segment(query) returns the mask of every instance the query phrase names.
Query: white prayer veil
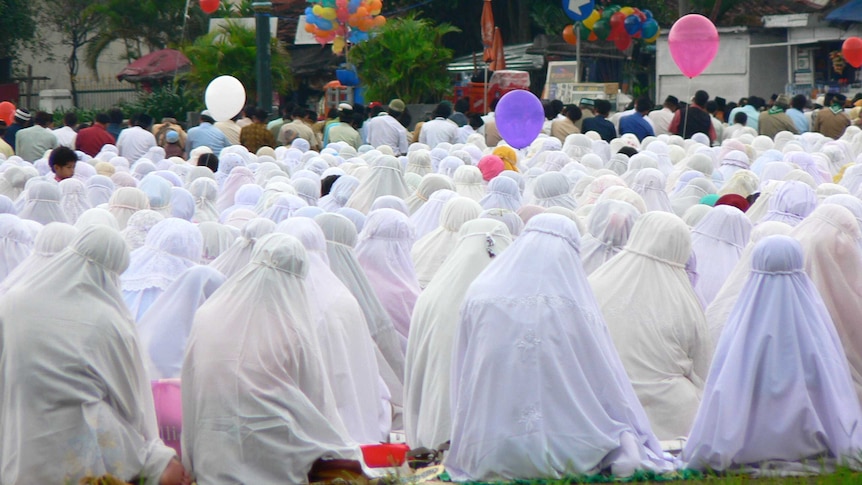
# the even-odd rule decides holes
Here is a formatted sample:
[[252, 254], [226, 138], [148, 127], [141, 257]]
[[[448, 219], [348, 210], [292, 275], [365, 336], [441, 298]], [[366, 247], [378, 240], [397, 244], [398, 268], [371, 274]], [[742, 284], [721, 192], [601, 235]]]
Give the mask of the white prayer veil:
[[447, 470], [454, 481], [548, 478], [596, 472], [609, 467], [617, 477], [630, 475], [637, 469], [668, 470], [673, 467], [662, 458], [661, 448], [627, 377], [580, 263], [578, 230], [574, 222], [557, 214], [543, 214], [532, 217], [523, 234], [473, 281], [466, 294], [453, 347], [452, 375], [452, 440], [446, 459]]
[[272, 220], [277, 224], [293, 216], [297, 210], [307, 206], [306, 202], [298, 196], [289, 194], [279, 196], [269, 208], [261, 214], [261, 216]]
[[474, 200], [479, 201], [485, 196], [485, 187], [481, 172], [478, 168], [472, 165], [465, 165], [456, 169], [453, 178], [455, 186], [455, 190], [459, 195], [470, 198]]
[[294, 218], [277, 225], [276, 231], [294, 236], [304, 244], [308, 258], [309, 272], [305, 280], [316, 336], [338, 411], [350, 437], [358, 443], [376, 443], [385, 440], [389, 434], [391, 423], [391, 411], [381, 407], [380, 375], [375, 354], [375, 346], [364, 320], [361, 308], [348, 289], [329, 268], [325, 238], [321, 229], [313, 220], [305, 218]]
[[411, 321], [411, 332], [408, 342], [405, 381], [405, 430], [409, 445], [413, 448], [425, 447], [431, 449], [437, 449], [450, 438], [451, 428], [450, 394], [452, 353], [455, 336], [458, 327], [460, 307], [469, 286], [488, 264], [511, 244], [512, 239], [505, 225], [497, 221], [485, 220], [467, 221], [460, 228], [458, 241], [451, 254], [417, 301]]
[[498, 176], [491, 180], [487, 187], [487, 191], [485, 195], [479, 202], [483, 209], [505, 209], [513, 211], [517, 211], [521, 207], [522, 203], [521, 194], [517, 182], [510, 178]]
[[130, 251], [140, 248], [145, 244], [147, 235], [154, 225], [165, 219], [160, 213], [147, 209], [133, 213], [129, 220], [127, 226], [120, 232], [129, 247]]
[[197, 311], [189, 338], [182, 371], [183, 409], [183, 460], [201, 483], [231, 482], [238, 483], [305, 483], [313, 462], [322, 457], [355, 458], [356, 452], [348, 442], [322, 363], [321, 352], [316, 342], [304, 279], [309, 271], [306, 252], [299, 240], [283, 234], [270, 234], [261, 239], [249, 264], [228, 280]]
[[346, 204], [346, 206], [368, 214], [371, 204], [381, 195], [393, 195], [406, 200], [410, 192], [406, 185], [399, 160], [393, 156], [385, 155], [376, 160], [369, 173], [353, 192]]
[[84, 183], [79, 180], [72, 178], [62, 180], [59, 184], [61, 194], [61, 207], [66, 216], [66, 222], [73, 224], [87, 209], [91, 208]]
[[405, 201], [409, 210], [409, 215], [415, 214], [433, 195], [436, 191], [445, 190], [455, 191], [454, 183], [446, 176], [434, 173], [431, 173], [424, 176], [420, 184], [413, 194], [406, 198]]
[[275, 230], [276, 224], [269, 219], [259, 217], [249, 221], [242, 227], [240, 236], [234, 240], [233, 244], [221, 253], [209, 266], [219, 271], [227, 277], [231, 277], [251, 261], [252, 254], [256, 244], [259, 239]]
[[116, 219], [120, 230], [125, 229], [132, 214], [140, 210], [149, 209], [149, 200], [146, 194], [139, 189], [131, 187], [121, 187], [116, 190], [109, 201], [109, 211]]
[[386, 310], [382, 305], [353, 251], [358, 237], [354, 224], [347, 218], [339, 214], [323, 214], [314, 219], [319, 224], [325, 236], [331, 270], [351, 292], [358, 302], [362, 310], [365, 322], [378, 350], [377, 355], [378, 365], [382, 378], [390, 391], [394, 423], [399, 424], [403, 397], [404, 353], [399, 337]]
[[122, 274], [121, 279], [124, 299], [134, 320], [138, 321], [160, 294], [184, 271], [200, 261], [202, 250], [202, 238], [200, 230], [190, 222], [175, 218], [169, 218], [155, 224], [147, 235], [144, 246], [135, 250], [131, 254], [129, 268]]
[[458, 196], [456, 192], [446, 189], [437, 191], [433, 194], [427, 203], [423, 205], [420, 209], [410, 216], [411, 221], [415, 227], [416, 239], [420, 238], [439, 227], [439, 218], [444, 206], [446, 202]]
[[578, 209], [578, 204], [571, 195], [571, 186], [568, 177], [559, 172], [547, 172], [537, 177], [532, 187], [533, 201], [530, 203], [538, 206], [547, 208], [557, 206], [572, 210]]
[[356, 255], [379, 299], [389, 315], [399, 335], [403, 350], [405, 349], [409, 330], [409, 324], [415, 302], [420, 290], [413, 262], [410, 255], [415, 235], [413, 224], [404, 214], [392, 209], [380, 209], [369, 214], [356, 247]]
[[300, 178], [293, 181], [292, 183], [296, 191], [298, 196], [304, 200], [308, 206], [317, 206], [320, 195], [321, 187], [319, 182], [316, 183], [312, 180], [305, 178]]
[[759, 222], [774, 221], [783, 222], [791, 226], [796, 226], [816, 208], [818, 200], [815, 191], [805, 183], [797, 181], [787, 181], [782, 183], [773, 196], [769, 199], [769, 209]]
[[686, 265], [691, 253], [691, 239], [687, 225], [675, 215], [661, 211], [646, 213], [638, 219], [623, 251], [594, 272], [589, 279], [613, 340], [637, 395], [644, 407], [653, 429], [660, 440], [684, 439], [688, 434], [697, 411], [711, 358], [711, 344], [702, 306], [694, 292], [686, 271]]
[[718, 293], [706, 309], [707, 324], [709, 328], [711, 341], [713, 346], [717, 343], [730, 313], [739, 297], [741, 291], [750, 274], [752, 253], [757, 242], [771, 235], [789, 235], [792, 229], [788, 224], [776, 221], [769, 221], [758, 225], [752, 230], [750, 239], [741, 256]]
[[636, 192], [643, 197], [648, 211], [661, 211], [674, 213], [668, 195], [665, 191], [665, 176], [657, 169], [647, 168], [641, 170], [636, 174], [632, 188]]
[[17, 267], [28, 258], [34, 245], [34, 235], [23, 220], [12, 214], [0, 214], [0, 281], [4, 281], [13, 271]]
[[698, 262], [698, 272], [700, 276], [697, 284], [697, 288], [703, 296], [707, 306], [712, 302], [732, 271], [748, 241], [752, 227], [749, 219], [737, 208], [725, 205], [720, 205], [712, 208], [692, 230], [692, 250], [695, 254]]
[[478, 218], [483, 208], [474, 201], [465, 197], [456, 197], [447, 201], [440, 216], [438, 228], [430, 232], [418, 240], [412, 247], [411, 256], [413, 260], [420, 289], [424, 289], [429, 283], [457, 243], [459, 238], [458, 232], [465, 222]]
[[[818, 473], [833, 459], [858, 463], [859, 451], [862, 447], [862, 412], [857, 399], [847, 399], [854, 393], [846, 358], [828, 312], [813, 283], [803, 270], [803, 252], [799, 243], [787, 236], [776, 235], [760, 240], [753, 252], [751, 273], [730, 316], [716, 348], [699, 412], [681, 457], [685, 467], [721, 471], [734, 468], [759, 469], [769, 474], [785, 469]], [[797, 464], [802, 461], [806, 462], [807, 470]]]
[[682, 217], [688, 209], [700, 203], [700, 201], [704, 196], [717, 193], [717, 191], [713, 183], [705, 177], [699, 177], [693, 179], [683, 188], [678, 192], [670, 197], [672, 207], [677, 216]]
[[193, 220], [199, 223], [219, 220], [219, 213], [216, 206], [216, 202], [218, 199], [218, 189], [217, 185], [213, 180], [206, 178], [201, 178], [192, 182], [188, 187], [188, 191], [194, 198], [194, 211]]
[[[6, 247], [2, 252], [7, 260], [11, 257], [20, 257], [23, 253], [25, 256], [15, 268], [8, 272], [0, 285], [0, 297], [16, 285], [20, 280], [48, 263], [55, 255], [67, 247], [71, 241], [75, 239], [80, 231], [70, 224], [54, 222], [45, 226], [34, 239], [31, 250], [24, 247], [20, 242], [15, 244], [15, 250], [9, 247], [11, 241], [1, 241]], [[28, 229], [22, 223], [22, 229], [27, 232], [25, 238], [31, 237]], [[0, 222], [6, 216], [0, 215]]]
[[347, 175], [341, 175], [332, 185], [329, 194], [320, 198], [317, 205], [329, 212], [333, 212], [345, 206], [348, 200], [360, 183], [358, 178]]
[[255, 183], [255, 178], [253, 173], [248, 167], [235, 167], [227, 177], [221, 190], [218, 190], [218, 185], [216, 184], [218, 199], [214, 202], [215, 206], [215, 210], [219, 213], [230, 207], [236, 203], [235, 198], [236, 193], [242, 186]]
[[519, 236], [523, 230], [524, 226], [524, 222], [516, 212], [504, 209], [491, 209], [483, 211], [478, 218], [496, 220], [502, 222], [507, 228], [512, 238]]
[[61, 194], [58, 184], [53, 182], [35, 181], [26, 191], [26, 201], [24, 207], [19, 211], [18, 216], [23, 219], [31, 220], [39, 223], [45, 225], [51, 222], [69, 222], [60, 204]]
[[206, 266], [195, 266], [186, 270], [156, 299], [151, 307], [142, 317], [137, 326], [142, 349], [146, 352], [147, 371], [151, 380], [155, 380], [180, 377], [186, 344], [197, 309], [225, 282], [226, 277], [216, 270]]
[[0, 430], [2, 436], [3, 480], [9, 483], [75, 483], [85, 475], [98, 476], [110, 473], [123, 481], [145, 476], [148, 484], [156, 484], [175, 452], [163, 444], [158, 435], [150, 384], [144, 371], [136, 333], [120, 294], [118, 276], [130, 261], [126, 245], [116, 231], [105, 226], [92, 226], [81, 233], [74, 242], [46, 264], [23, 278], [0, 302], [0, 371], [4, 377], [0, 383]]
[[805, 270], [821, 295], [843, 345], [847, 357], [857, 396], [862, 397], [862, 336], [859, 319], [862, 309], [862, 252], [860, 248], [860, 228], [855, 218], [849, 210], [836, 204], [827, 204], [818, 208], [804, 221], [794, 228], [791, 236], [799, 241], [805, 256]]
[[138, 188], [147, 195], [150, 209], [160, 213], [166, 217], [171, 217], [171, 189], [172, 185], [167, 180], [155, 175], [148, 175], [141, 180]]
[[210, 264], [233, 244], [240, 232], [238, 229], [212, 221], [199, 223], [198, 227], [202, 236], [202, 250], [200, 264]]
[[381, 196], [375, 200], [371, 207], [371, 211], [383, 208], [388, 208], [397, 210], [408, 216], [410, 215], [408, 206], [403, 199], [393, 196]]
[[603, 200], [596, 204], [587, 220], [588, 233], [582, 237], [580, 254], [585, 274], [590, 275], [619, 252], [626, 244], [632, 229], [641, 214], [629, 203], [616, 200]]

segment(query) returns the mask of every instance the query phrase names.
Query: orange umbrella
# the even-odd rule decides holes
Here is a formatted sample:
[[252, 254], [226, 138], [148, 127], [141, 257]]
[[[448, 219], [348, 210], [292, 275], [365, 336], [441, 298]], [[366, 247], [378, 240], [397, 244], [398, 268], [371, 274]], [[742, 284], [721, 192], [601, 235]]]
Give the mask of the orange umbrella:
[[494, 40], [494, 33], [495, 25], [491, 0], [484, 0], [484, 3], [481, 18], [481, 29], [482, 41], [484, 48], [484, 61], [487, 62], [491, 61], [493, 56], [492, 48]]
[[499, 28], [495, 28], [494, 35], [494, 40], [492, 48], [493, 54], [493, 60], [489, 68], [491, 71], [506, 70], [506, 63], [504, 51], [504, 47], [501, 33]]

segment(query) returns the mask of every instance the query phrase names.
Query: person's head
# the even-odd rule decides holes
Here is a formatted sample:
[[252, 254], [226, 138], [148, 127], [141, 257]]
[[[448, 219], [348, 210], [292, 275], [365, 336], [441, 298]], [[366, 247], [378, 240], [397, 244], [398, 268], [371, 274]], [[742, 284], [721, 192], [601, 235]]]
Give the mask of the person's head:
[[718, 104], [713, 100], [709, 100], [706, 104], [705, 108], [707, 112], [713, 115], [717, 112], [718, 108]]
[[470, 102], [469, 98], [460, 98], [455, 102], [454, 109], [457, 112], [465, 114], [470, 110]]
[[79, 158], [73, 149], [63, 146], [61, 146], [52, 150], [48, 160], [49, 166], [58, 179], [63, 180], [74, 176], [75, 166]]
[[145, 113], [138, 113], [133, 119], [133, 125], [140, 127], [144, 129], [149, 129], [152, 125], [153, 121], [152, 117]]
[[321, 180], [321, 198], [329, 194], [331, 190], [333, 184], [337, 181], [340, 175], [329, 175], [325, 177]]
[[347, 103], [342, 103], [338, 105], [339, 113], [339, 119], [344, 122], [350, 123], [353, 116], [354, 111], [353, 110], [353, 106]]
[[554, 119], [556, 115], [554, 114], [552, 110], [551, 103], [549, 100], [543, 100], [542, 102], [543, 106], [543, 110], [545, 119], [548, 120], [552, 120]]
[[209, 110], [205, 110], [201, 112], [200, 117], [200, 121], [203, 123], [215, 123], [215, 121], [211, 114]]
[[581, 119], [582, 115], [581, 109], [574, 105], [570, 105], [565, 108], [565, 115], [570, 121], [575, 122]]
[[405, 103], [401, 100], [396, 98], [396, 99], [391, 100], [388, 106], [388, 110], [391, 116], [398, 118], [406, 109]]
[[845, 106], [847, 99], [845, 95], [840, 93], [838, 93], [834, 96], [832, 104], [835, 105], [843, 107]]
[[291, 113], [291, 117], [295, 120], [302, 120], [306, 115], [306, 109], [298, 106], [294, 107]]
[[596, 113], [602, 116], [607, 116], [610, 112], [611, 108], [611, 104], [608, 100], [602, 99], [596, 99], [595, 102], [595, 107]]
[[672, 95], [668, 95], [664, 101], [663, 106], [664, 107], [672, 111], [676, 111], [679, 106], [679, 102], [678, 98]]
[[824, 96], [823, 106], [831, 106], [832, 103], [834, 99], [835, 94], [833, 93], [826, 93]]
[[385, 108], [382, 103], [374, 101], [370, 103], [368, 107], [369, 113], [371, 117], [376, 116], [385, 111]]
[[290, 104], [286, 104], [281, 106], [280, 108], [280, 112], [281, 118], [285, 120], [290, 119], [295, 108], [293, 104], [291, 102]]
[[15, 122], [21, 125], [26, 125], [30, 122], [31, 118], [31, 113], [27, 110], [23, 108], [19, 108], [15, 110], [14, 119]]
[[709, 99], [709, 96], [707, 92], [703, 90], [698, 90], [695, 94], [693, 100], [696, 105], [704, 108]]
[[328, 109], [326, 116], [328, 120], [331, 120], [339, 117], [339, 109], [335, 107]]
[[212, 153], [205, 153], [199, 156], [197, 166], [206, 166], [215, 173], [218, 169], [219, 161], [218, 156]]
[[74, 128], [78, 122], [78, 118], [75, 112], [71, 111], [64, 114], [63, 120], [64, 126]]
[[37, 111], [34, 117], [34, 124], [44, 127], [47, 127], [52, 120], [52, 116], [48, 113], [44, 111]]
[[315, 110], [307, 109], [305, 115], [305, 121], [312, 124], [316, 122], [318, 119], [318, 114]]
[[452, 115], [452, 110], [451, 105], [447, 102], [441, 102], [435, 107], [434, 112], [434, 117], [438, 117], [447, 118]]
[[726, 104], [725, 109], [724, 108], [725, 113], [729, 113], [734, 109], [738, 107], [737, 103], [733, 102], [730, 102]]
[[114, 124], [121, 125], [124, 120], [124, 116], [122, 111], [118, 108], [114, 108], [108, 111], [109, 123]]
[[171, 144], [175, 144], [179, 142], [179, 133], [174, 130], [170, 130], [166, 133], [165, 138], [166, 142]]
[[252, 118], [254, 122], [259, 123], [265, 123], [268, 117], [268, 112], [262, 109], [258, 109], [252, 114]]
[[797, 94], [799, 95], [794, 96], [791, 101], [791, 105], [793, 108], [801, 111], [805, 108], [807, 104], [807, 100], [806, 96], [802, 94]]
[[473, 114], [469, 115], [468, 120], [468, 124], [475, 130], [477, 130], [483, 126], [484, 122], [482, 118], [479, 114]]
[[766, 103], [764, 99], [758, 96], [750, 96], [747, 104], [756, 109], [754, 110], [760, 111], [764, 108]]
[[593, 99], [587, 98], [581, 98], [579, 102], [579, 106], [582, 110], [586, 109], [592, 111], [596, 110], [595, 109], [595, 102]]
[[111, 122], [110, 116], [106, 113], [97, 113], [94, 118], [94, 123], [97, 124], [102, 125], [103, 127], [107, 125]]
[[774, 101], [773, 99], [773, 106], [777, 108], [786, 109], [790, 108], [790, 99], [788, 95], [782, 93], [782, 94], [778, 95]]
[[643, 114], [647, 114], [653, 109], [653, 104], [651, 100], [645, 96], [641, 96], [636, 101], [635, 108], [636, 112]]
[[736, 124], [746, 125], [748, 117], [746, 113], [739, 111], [741, 112], [737, 112], [734, 116], [733, 123]]
[[[550, 101], [550, 105], [551, 113], [553, 113], [553, 117], [555, 117], [561, 113], [564, 105], [562, 101], [557, 99], [555, 99]], [[548, 119], [552, 119], [554, 118], [550, 118]]]
[[255, 104], [247, 104], [243, 109], [243, 114], [248, 118], [252, 118], [257, 109]]
[[637, 154], [638, 154], [638, 150], [632, 146], [626, 145], [618, 149], [617, 153], [623, 154], [631, 158], [632, 157]]

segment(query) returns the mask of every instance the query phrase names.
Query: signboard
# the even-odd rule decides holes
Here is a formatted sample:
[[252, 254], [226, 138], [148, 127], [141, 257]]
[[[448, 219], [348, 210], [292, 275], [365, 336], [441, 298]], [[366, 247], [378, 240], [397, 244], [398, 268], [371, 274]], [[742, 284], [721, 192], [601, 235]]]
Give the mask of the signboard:
[[569, 18], [576, 22], [585, 20], [591, 14], [595, 7], [595, 0], [562, 0], [562, 6], [564, 11]]
[[549, 62], [545, 87], [542, 98], [559, 100], [566, 104], [578, 104], [581, 98], [602, 99], [610, 99], [616, 96], [619, 87], [618, 83], [575, 83], [575, 74], [577, 67], [577, 61], [561, 61], [559, 62]]

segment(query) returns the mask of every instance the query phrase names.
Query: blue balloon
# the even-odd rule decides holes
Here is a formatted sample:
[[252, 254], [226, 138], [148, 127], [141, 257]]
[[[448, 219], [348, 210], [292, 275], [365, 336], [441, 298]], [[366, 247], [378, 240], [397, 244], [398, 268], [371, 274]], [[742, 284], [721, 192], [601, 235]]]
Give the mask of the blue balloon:
[[361, 4], [361, 0], [349, 0], [348, 3], [348, 11], [351, 13], [355, 13], [358, 8]]
[[653, 19], [649, 19], [643, 23], [642, 28], [642, 37], [645, 39], [651, 39], [657, 34], [659, 30], [659, 26], [657, 22]]
[[626, 32], [630, 35], [634, 35], [641, 30], [642, 26], [639, 18], [635, 15], [630, 15], [624, 20], [624, 25]]
[[332, 22], [332, 21], [322, 18], [317, 18], [317, 22], [316, 24], [320, 29], [325, 31], [332, 30], [334, 26]]
[[359, 30], [353, 29], [348, 36], [348, 40], [353, 44], [357, 44], [364, 41], [368, 39], [369, 37], [368, 33]]
[[312, 7], [307, 7], [304, 12], [304, 14], [307, 16], [305, 17], [310, 17], [314, 16]]
[[643, 9], [645, 10], [641, 10], [642, 12], [645, 16], [647, 20], [653, 19], [653, 15], [651, 11], [649, 10]]
[[529, 91], [519, 89], [506, 93], [500, 100], [495, 111], [497, 129], [504, 140], [512, 147], [518, 149], [529, 146], [541, 132], [545, 120], [543, 104], [534, 94]]

